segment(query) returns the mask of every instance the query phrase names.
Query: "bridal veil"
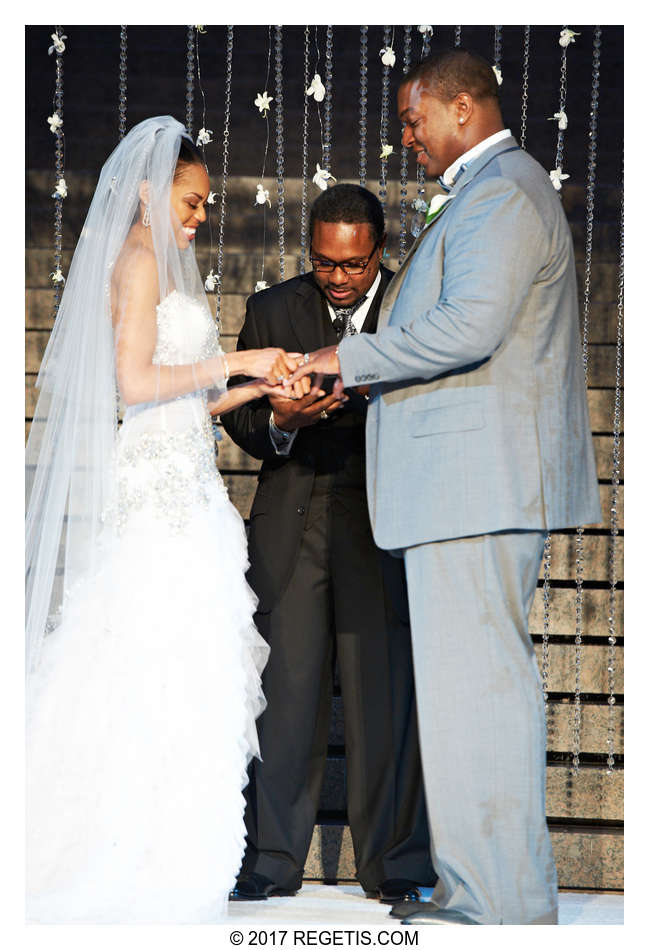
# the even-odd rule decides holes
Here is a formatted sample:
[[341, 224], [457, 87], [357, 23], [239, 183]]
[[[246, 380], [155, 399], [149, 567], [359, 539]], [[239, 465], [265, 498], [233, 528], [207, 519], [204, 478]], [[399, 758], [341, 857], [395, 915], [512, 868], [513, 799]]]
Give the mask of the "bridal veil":
[[[98, 537], [113, 478], [111, 460], [119, 419], [120, 368], [133, 333], [150, 333], [155, 312], [141, 316], [135, 307], [144, 278], [157, 281], [157, 303], [176, 291], [210, 312], [191, 242], [170, 205], [170, 194], [185, 128], [169, 115], [144, 120], [129, 132], [105, 163], [73, 257], [60, 306], [36, 383], [40, 390], [26, 452], [27, 513], [26, 520], [26, 660], [28, 673], [36, 668], [44, 635], [62, 620], [66, 597], [84, 573], [94, 571], [98, 554]], [[221, 392], [226, 388], [221, 348], [219, 357], [169, 367], [152, 363], [136, 386], [133, 402], [162, 404], [184, 394], [209, 387]], [[142, 217], [149, 236], [145, 244], [130, 240], [129, 235]], [[182, 341], [175, 339], [174, 346], [182, 351]], [[188, 338], [188, 353], [196, 353]], [[116, 274], [119, 269], [119, 289], [116, 293]], [[191, 321], [185, 330], [191, 338]]]

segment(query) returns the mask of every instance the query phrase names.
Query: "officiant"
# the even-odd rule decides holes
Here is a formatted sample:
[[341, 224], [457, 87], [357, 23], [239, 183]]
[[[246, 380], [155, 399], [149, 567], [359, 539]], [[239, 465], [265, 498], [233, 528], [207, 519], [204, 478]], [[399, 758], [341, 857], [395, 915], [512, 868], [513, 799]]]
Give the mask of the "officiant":
[[[272, 649], [262, 683], [268, 706], [258, 723], [262, 761], [252, 763], [246, 795], [247, 849], [232, 900], [259, 900], [298, 892], [317, 815], [326, 761], [334, 669], [337, 660], [344, 709], [347, 811], [359, 880], [367, 893], [387, 903], [420, 899], [419, 886], [434, 884], [436, 877], [432, 867], [418, 743], [409, 620], [403, 562], [376, 548], [372, 537], [366, 496], [365, 449], [366, 391], [349, 390], [341, 400], [317, 386], [299, 399], [262, 398], [222, 417], [225, 430], [240, 447], [263, 462], [250, 517], [248, 580], [260, 600], [255, 622]], [[311, 207], [310, 226], [312, 271], [250, 296], [237, 349], [280, 346], [289, 352], [310, 352], [350, 335], [375, 332], [381, 299], [393, 273], [380, 264], [386, 239], [383, 210], [377, 198], [359, 185], [339, 184], [323, 192]]]

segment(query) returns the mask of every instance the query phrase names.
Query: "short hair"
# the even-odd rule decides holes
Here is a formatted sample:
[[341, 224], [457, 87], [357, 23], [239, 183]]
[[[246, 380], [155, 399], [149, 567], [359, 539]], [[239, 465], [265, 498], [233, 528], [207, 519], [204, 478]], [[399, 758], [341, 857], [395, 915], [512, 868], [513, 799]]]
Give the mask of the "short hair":
[[342, 183], [333, 186], [322, 192], [313, 203], [310, 210], [309, 233], [312, 238], [315, 221], [330, 223], [365, 223], [369, 225], [375, 241], [380, 241], [385, 233], [385, 223], [383, 209], [377, 197], [364, 187], [349, 183]]
[[203, 157], [199, 149], [187, 135], [183, 134], [180, 140], [180, 145], [179, 152], [174, 173], [174, 182], [183, 175], [186, 166], [191, 165], [197, 165], [206, 166]]
[[462, 92], [469, 93], [475, 100], [494, 99], [499, 104], [499, 87], [493, 68], [486, 59], [474, 52], [460, 47], [437, 52], [420, 62], [406, 73], [402, 79], [400, 85], [418, 81], [428, 86], [432, 95], [441, 100], [449, 102]]

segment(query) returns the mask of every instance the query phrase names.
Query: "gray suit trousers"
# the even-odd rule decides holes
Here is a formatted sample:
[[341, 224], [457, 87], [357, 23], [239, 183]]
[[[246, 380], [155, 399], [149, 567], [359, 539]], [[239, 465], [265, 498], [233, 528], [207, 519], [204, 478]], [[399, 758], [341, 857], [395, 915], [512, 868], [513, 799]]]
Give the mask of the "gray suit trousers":
[[549, 924], [557, 922], [557, 881], [545, 810], [546, 729], [540, 677], [528, 629], [528, 620], [543, 552], [544, 532], [517, 530], [425, 544], [405, 549], [421, 754], [432, 842], [432, 860], [439, 879], [431, 899], [440, 906], [459, 911], [481, 924]]

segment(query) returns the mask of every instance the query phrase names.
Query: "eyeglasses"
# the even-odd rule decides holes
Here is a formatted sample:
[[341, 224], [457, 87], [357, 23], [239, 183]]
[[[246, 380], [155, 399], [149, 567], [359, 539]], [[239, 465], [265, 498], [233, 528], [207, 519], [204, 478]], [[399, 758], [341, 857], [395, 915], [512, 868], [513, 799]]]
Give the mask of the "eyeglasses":
[[344, 274], [353, 276], [362, 274], [367, 268], [374, 253], [378, 247], [381, 239], [377, 239], [366, 261], [340, 262], [336, 262], [312, 256], [310, 251], [310, 261], [314, 271], [320, 273], [333, 273], [336, 268], [340, 267]]

